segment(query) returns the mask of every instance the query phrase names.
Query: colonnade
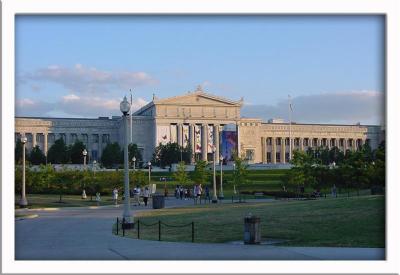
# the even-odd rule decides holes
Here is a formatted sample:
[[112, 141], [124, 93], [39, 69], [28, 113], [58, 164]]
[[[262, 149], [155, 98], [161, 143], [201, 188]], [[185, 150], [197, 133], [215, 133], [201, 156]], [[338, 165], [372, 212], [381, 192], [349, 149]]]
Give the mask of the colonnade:
[[[262, 147], [262, 163], [285, 163], [289, 162], [291, 154], [294, 150], [298, 150], [305, 151], [309, 148], [316, 148], [321, 147], [331, 149], [332, 147], [336, 147], [340, 150], [344, 152], [348, 150], [354, 151], [363, 146], [368, 140], [360, 138], [337, 138], [305, 137], [292, 137], [289, 141], [289, 137], [284, 136], [282, 137], [261, 137]], [[293, 151], [291, 153], [289, 148]]]

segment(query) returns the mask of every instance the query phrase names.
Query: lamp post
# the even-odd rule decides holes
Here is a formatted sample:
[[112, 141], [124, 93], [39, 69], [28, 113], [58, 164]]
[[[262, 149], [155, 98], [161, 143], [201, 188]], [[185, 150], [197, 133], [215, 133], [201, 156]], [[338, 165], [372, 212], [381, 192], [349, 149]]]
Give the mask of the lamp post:
[[128, 132], [128, 118], [129, 111], [131, 107], [130, 103], [127, 100], [126, 95], [123, 100], [120, 104], [120, 109], [123, 114], [123, 117], [125, 129], [125, 133], [124, 156], [124, 201], [123, 220], [125, 224], [132, 224], [133, 222], [133, 217], [130, 210], [130, 202], [129, 181], [129, 177], [128, 154], [128, 146], [129, 140], [128, 142], [129, 137]]
[[217, 147], [213, 146], [213, 151], [212, 149], [213, 155], [213, 194], [212, 203], [217, 203], [218, 201], [217, 197], [216, 182], [216, 155], [215, 157], [216, 148]]
[[[237, 164], [233, 163], [233, 178], [235, 175], [235, 171], [236, 165]], [[234, 193], [236, 196], [237, 191], [236, 193], [236, 186], [234, 183]]]
[[223, 189], [223, 171], [222, 167], [223, 163], [223, 159], [224, 159], [222, 155], [220, 157], [220, 199], [223, 199], [224, 198]]
[[85, 148], [82, 152], [82, 154], [84, 158], [84, 164], [83, 162], [84, 166], [84, 169], [86, 169], [86, 161], [87, 151]]
[[95, 160], [93, 160], [93, 170], [94, 176], [96, 171], [96, 167], [97, 161]]
[[134, 157], [132, 158], [133, 164], [133, 170], [135, 173], [135, 166], [136, 158]]
[[150, 188], [151, 176], [151, 163], [149, 160], [148, 165], [148, 178], [149, 186]]
[[21, 139], [22, 145], [23, 143], [22, 158], [22, 166], [23, 164], [22, 171], [22, 183], [21, 198], [19, 204], [21, 208], [26, 208], [28, 204], [27, 197], [26, 199], [25, 182], [25, 148], [27, 140], [26, 136], [23, 136]]

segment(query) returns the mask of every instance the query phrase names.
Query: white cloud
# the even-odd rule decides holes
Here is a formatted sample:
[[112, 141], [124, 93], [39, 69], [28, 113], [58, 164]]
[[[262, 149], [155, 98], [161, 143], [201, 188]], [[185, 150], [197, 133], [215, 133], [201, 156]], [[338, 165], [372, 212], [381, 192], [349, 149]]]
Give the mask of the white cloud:
[[[100, 97], [96, 97], [82, 96], [80, 97], [73, 94], [69, 94], [64, 96], [58, 101], [54, 103], [48, 103], [41, 101], [35, 101], [27, 98], [16, 101], [16, 116], [40, 116], [47, 117], [45, 116], [58, 117], [94, 117], [103, 116], [122, 115], [119, 109], [119, 105], [122, 99], [113, 98], [109, 99]], [[143, 98], [134, 98], [132, 106], [132, 111], [136, 111], [147, 103]]]
[[[305, 95], [292, 98], [293, 110], [293, 116], [292, 120], [301, 123], [338, 123], [353, 124], [360, 122], [363, 124], [382, 124], [384, 120], [384, 94], [377, 91], [351, 91], [349, 92], [323, 93], [314, 95]], [[242, 116], [259, 117], [265, 120], [272, 118], [280, 117], [288, 120], [288, 103], [286, 99], [279, 102], [275, 105], [245, 105], [242, 110]]]
[[29, 73], [25, 73], [18, 78], [19, 84], [24, 84], [28, 82], [41, 83], [41, 85], [47, 82], [59, 84], [68, 90], [71, 90], [80, 95], [87, 95], [100, 94], [104, 95], [109, 94], [114, 90], [125, 90], [129, 88], [134, 88], [140, 86], [157, 84], [159, 82], [153, 77], [146, 72], [138, 71], [108, 71], [102, 70], [92, 67], [88, 67], [81, 64], [77, 64], [72, 67], [65, 67], [57, 65], [51, 65]]

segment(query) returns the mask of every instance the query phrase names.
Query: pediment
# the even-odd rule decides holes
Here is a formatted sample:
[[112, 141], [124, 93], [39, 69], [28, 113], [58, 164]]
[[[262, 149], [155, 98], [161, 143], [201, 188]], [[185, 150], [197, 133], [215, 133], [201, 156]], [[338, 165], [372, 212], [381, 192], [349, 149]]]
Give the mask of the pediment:
[[193, 106], [197, 105], [206, 106], [241, 106], [243, 101], [234, 101], [220, 97], [219, 97], [202, 92], [192, 92], [187, 94], [179, 96], [163, 99], [158, 99], [154, 100], [154, 104], [159, 105], [188, 105]]

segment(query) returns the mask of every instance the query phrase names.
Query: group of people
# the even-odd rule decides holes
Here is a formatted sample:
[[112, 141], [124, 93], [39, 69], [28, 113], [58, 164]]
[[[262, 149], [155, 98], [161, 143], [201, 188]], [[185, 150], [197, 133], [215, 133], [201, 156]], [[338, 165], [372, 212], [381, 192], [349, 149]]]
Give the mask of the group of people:
[[182, 199], [186, 200], [194, 198], [195, 202], [196, 203], [200, 203], [202, 195], [206, 196], [205, 197], [205, 200], [210, 200], [210, 194], [209, 187], [207, 186], [203, 189], [201, 184], [195, 184], [193, 188], [186, 188], [181, 185], [177, 185], [175, 189], [175, 197], [182, 200]]
[[[145, 206], [147, 206], [149, 197], [150, 197], [150, 191], [148, 187], [146, 186], [143, 191], [141, 190], [140, 186], [137, 185], [135, 188], [130, 190], [130, 197], [133, 198], [133, 203], [134, 201], [135, 205], [141, 205], [140, 199], [142, 196]], [[112, 196], [115, 204], [116, 206], [118, 202], [118, 189], [116, 188], [114, 188], [112, 192]]]

